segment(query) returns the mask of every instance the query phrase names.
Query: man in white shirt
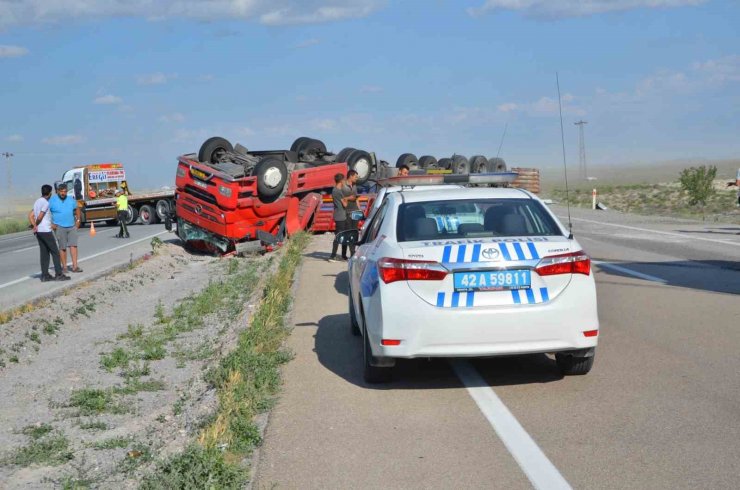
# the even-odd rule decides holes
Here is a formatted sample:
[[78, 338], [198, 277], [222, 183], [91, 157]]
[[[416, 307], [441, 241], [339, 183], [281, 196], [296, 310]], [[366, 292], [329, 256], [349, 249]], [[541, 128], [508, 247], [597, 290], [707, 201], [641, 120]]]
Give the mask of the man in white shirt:
[[[44, 282], [55, 280], [69, 280], [70, 278], [62, 273], [62, 269], [59, 250], [56, 241], [52, 228], [52, 224], [51, 215], [49, 211], [49, 199], [52, 193], [52, 187], [49, 185], [43, 185], [41, 189], [42, 197], [36, 200], [28, 218], [40, 247], [41, 277], [41, 281]], [[54, 263], [55, 271], [55, 276], [51, 276], [48, 271], [50, 261], [49, 259], [50, 255]]]

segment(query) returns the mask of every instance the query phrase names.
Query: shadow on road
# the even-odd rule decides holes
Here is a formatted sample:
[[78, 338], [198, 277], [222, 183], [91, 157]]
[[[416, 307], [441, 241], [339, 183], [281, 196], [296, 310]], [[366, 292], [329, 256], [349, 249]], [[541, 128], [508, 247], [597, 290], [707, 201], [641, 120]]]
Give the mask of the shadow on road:
[[740, 261], [726, 261], [718, 260], [696, 261], [640, 262], [616, 262], [600, 259], [594, 259], [608, 264], [604, 266], [595, 265], [602, 272], [610, 275], [635, 279], [633, 275], [608, 267], [609, 263], [635, 272], [660, 278], [668, 285], [728, 294], [740, 294]]
[[[375, 389], [429, 389], [460, 388], [461, 384], [451, 369], [447, 359], [439, 358], [425, 359], [402, 359], [397, 362], [394, 375], [394, 381], [385, 385], [371, 385], [363, 382], [362, 338], [351, 335], [349, 313], [326, 315], [319, 321], [314, 350], [321, 364], [334, 373], [349, 382], [359, 386]], [[551, 382], [562, 379], [554, 361], [544, 354], [526, 355], [479, 359], [474, 360], [473, 364], [487, 382], [486, 386], [496, 386]], [[336, 276], [334, 287], [336, 291], [346, 297], [348, 293], [348, 271], [341, 271]], [[316, 323], [298, 323], [295, 327], [316, 326]]]

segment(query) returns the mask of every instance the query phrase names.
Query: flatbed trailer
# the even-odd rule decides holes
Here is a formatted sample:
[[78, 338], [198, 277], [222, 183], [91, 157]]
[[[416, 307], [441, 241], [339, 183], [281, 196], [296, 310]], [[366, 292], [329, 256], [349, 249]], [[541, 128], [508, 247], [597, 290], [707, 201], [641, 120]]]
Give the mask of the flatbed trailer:
[[78, 206], [81, 211], [81, 224], [93, 222], [104, 222], [114, 225], [117, 221], [117, 210], [115, 193], [117, 189], [125, 189], [128, 193], [128, 219], [127, 224], [135, 223], [139, 218], [143, 224], [154, 224], [164, 220], [174, 209], [175, 190], [166, 190], [142, 193], [131, 193], [126, 178], [125, 169], [121, 163], [102, 163], [75, 167], [65, 172], [61, 180], [56, 184], [67, 183], [68, 191], [78, 202]]

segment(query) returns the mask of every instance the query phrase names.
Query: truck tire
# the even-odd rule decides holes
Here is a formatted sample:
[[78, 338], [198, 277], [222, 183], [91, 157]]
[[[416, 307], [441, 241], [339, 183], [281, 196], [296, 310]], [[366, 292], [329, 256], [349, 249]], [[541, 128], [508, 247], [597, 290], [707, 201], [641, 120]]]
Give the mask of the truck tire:
[[337, 155], [335, 161], [337, 163], [346, 163], [346, 160], [350, 153], [351, 153], [357, 149], [350, 147], [349, 147], [342, 149]]
[[299, 156], [311, 154], [315, 155], [321, 153], [326, 153], [327, 149], [324, 143], [317, 139], [313, 139], [306, 137], [301, 137], [296, 140], [291, 147], [291, 151], [297, 152]]
[[422, 169], [432, 169], [437, 168], [438, 164], [437, 160], [434, 156], [426, 155], [419, 158], [419, 167]]
[[311, 138], [307, 137], [298, 137], [293, 143], [290, 148], [290, 151], [294, 152], [298, 152], [299, 148], [303, 146], [304, 142], [311, 140]]
[[488, 159], [481, 155], [476, 155], [469, 158], [470, 168], [470, 173], [486, 173], [488, 170]]
[[505, 161], [501, 158], [493, 157], [488, 160], [488, 172], [506, 172], [507, 168]]
[[364, 184], [369, 178], [373, 170], [372, 165], [372, 160], [369, 153], [363, 150], [355, 150], [346, 157], [347, 162], [346, 162], [350, 170], [355, 170], [358, 174], [357, 184]]
[[198, 154], [198, 158], [200, 162], [211, 163], [218, 163], [225, 153], [233, 151], [233, 146], [229, 141], [221, 137], [211, 137], [202, 144]]
[[447, 170], [451, 170], [453, 166], [453, 162], [451, 158], [441, 158], [437, 163], [437, 167], [440, 169]]
[[254, 168], [253, 175], [257, 177], [257, 188], [259, 198], [264, 201], [271, 201], [278, 197], [282, 192], [288, 177], [287, 167], [283, 161], [274, 157], [268, 156], [261, 159]]
[[171, 211], [170, 203], [166, 200], [163, 199], [156, 202], [156, 213], [160, 221], [164, 222], [167, 215], [169, 215]]
[[130, 225], [136, 222], [138, 218], [138, 212], [136, 208], [134, 208], [130, 203], [128, 206], [127, 212], [127, 216], [126, 225]]
[[452, 159], [453, 163], [453, 174], [470, 174], [470, 165], [468, 160], [465, 156], [461, 155], [453, 155]]
[[408, 153], [404, 153], [397, 158], [396, 168], [400, 168], [403, 164], [409, 167], [409, 169], [418, 168], [419, 162], [417, 158], [414, 154]]
[[154, 207], [147, 204], [145, 204], [139, 207], [139, 216], [141, 220], [142, 224], [147, 225], [155, 224], [159, 222], [158, 216]]

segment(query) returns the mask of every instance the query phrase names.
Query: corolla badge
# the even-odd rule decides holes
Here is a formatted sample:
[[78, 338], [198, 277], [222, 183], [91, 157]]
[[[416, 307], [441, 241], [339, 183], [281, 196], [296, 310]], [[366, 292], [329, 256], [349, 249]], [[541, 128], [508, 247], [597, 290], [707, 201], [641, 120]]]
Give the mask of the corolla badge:
[[481, 251], [481, 256], [486, 259], [489, 260], [496, 260], [499, 258], [500, 254], [499, 250], [491, 247], [492, 248], [486, 248]]

